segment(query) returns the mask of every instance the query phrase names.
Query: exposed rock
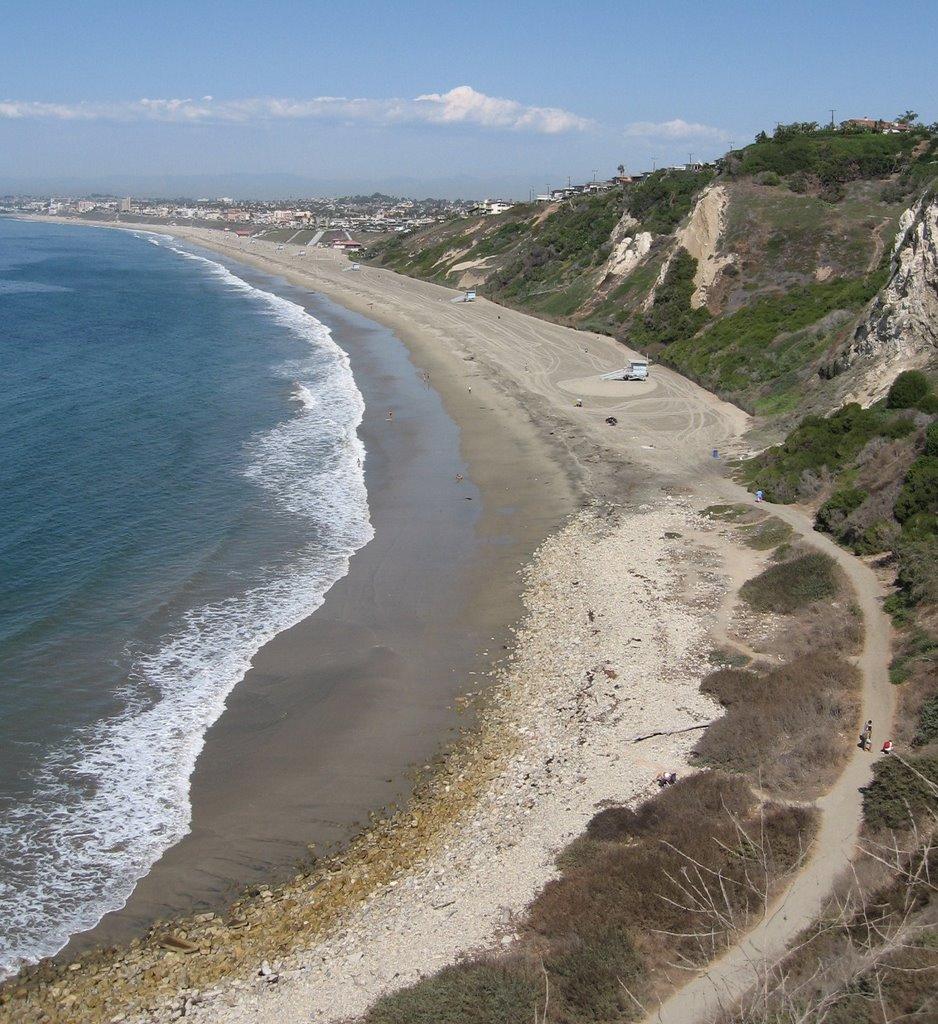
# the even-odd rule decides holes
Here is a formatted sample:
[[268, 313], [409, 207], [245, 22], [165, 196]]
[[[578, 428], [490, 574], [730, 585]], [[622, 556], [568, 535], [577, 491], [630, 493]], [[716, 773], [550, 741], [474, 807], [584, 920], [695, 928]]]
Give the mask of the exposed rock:
[[625, 277], [633, 271], [649, 252], [653, 239], [651, 232], [634, 231], [640, 224], [627, 210], [616, 226], [611, 237], [612, 249], [605, 266], [605, 274], [617, 277]]
[[832, 376], [854, 369], [856, 379], [850, 382], [847, 398], [868, 405], [884, 396], [895, 377], [905, 370], [923, 368], [938, 356], [938, 200], [932, 198], [905, 212], [901, 220], [893, 255], [891, 276], [887, 284], [874, 301], [867, 315], [857, 327], [848, 345], [827, 368], [826, 374]]

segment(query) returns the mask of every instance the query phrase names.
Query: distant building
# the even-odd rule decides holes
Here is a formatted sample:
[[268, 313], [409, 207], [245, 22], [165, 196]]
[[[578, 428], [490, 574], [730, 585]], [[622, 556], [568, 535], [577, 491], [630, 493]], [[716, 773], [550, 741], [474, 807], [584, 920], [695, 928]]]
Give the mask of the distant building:
[[128, 213], [132, 212], [132, 200], [129, 196], [121, 199], [119, 203], [119, 213]]
[[470, 213], [477, 215], [497, 215], [503, 213], [512, 208], [515, 204], [502, 201], [498, 201], [487, 199], [477, 203], [470, 209]]
[[856, 128], [875, 132], [891, 134], [911, 131], [912, 125], [903, 121], [891, 121], [866, 117], [850, 119], [842, 122], [841, 128]]

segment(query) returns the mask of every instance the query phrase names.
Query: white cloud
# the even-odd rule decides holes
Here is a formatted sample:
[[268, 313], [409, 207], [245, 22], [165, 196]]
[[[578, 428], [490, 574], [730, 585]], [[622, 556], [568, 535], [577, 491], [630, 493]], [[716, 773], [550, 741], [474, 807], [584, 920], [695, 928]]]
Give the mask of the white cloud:
[[514, 100], [488, 96], [464, 84], [442, 94], [437, 93], [418, 96], [416, 102], [429, 121], [437, 123], [469, 123], [487, 127], [507, 128], [518, 130], [526, 129], [548, 134], [587, 129], [594, 124], [590, 120], [561, 109], [552, 107], [526, 106]]
[[196, 99], [142, 99], [122, 102], [64, 104], [33, 101], [0, 101], [0, 119], [34, 119], [72, 121], [108, 120], [113, 121], [146, 121], [176, 123], [198, 123], [211, 122], [244, 124], [275, 120], [323, 120], [383, 125], [413, 123], [446, 124], [466, 124], [484, 128], [528, 131], [545, 134], [585, 130], [593, 125], [592, 121], [559, 108], [528, 106], [514, 100], [488, 96], [468, 86], [459, 86], [445, 93], [424, 94], [414, 99], [371, 99], [324, 96], [307, 99], [254, 98], [235, 100], [216, 100], [209, 95]]
[[670, 140], [680, 140], [729, 141], [729, 132], [719, 128], [705, 124], [690, 122], [677, 118], [663, 122], [633, 122], [626, 126], [625, 135], [629, 137], [643, 137]]

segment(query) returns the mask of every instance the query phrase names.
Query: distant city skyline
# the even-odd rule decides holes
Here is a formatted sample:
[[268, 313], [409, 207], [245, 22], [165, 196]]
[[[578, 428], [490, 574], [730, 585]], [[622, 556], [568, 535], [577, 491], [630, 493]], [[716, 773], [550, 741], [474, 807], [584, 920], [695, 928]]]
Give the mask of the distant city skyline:
[[632, 170], [715, 157], [781, 121], [841, 119], [856, 116], [892, 117], [912, 105], [927, 122], [938, 118], [938, 82], [930, 49], [938, 33], [938, 12], [933, 4], [909, 3], [899, 19], [885, 2], [782, 3], [774, 8], [732, 1], [705, 7], [677, 0], [654, 5], [599, 2], [584, 6], [479, 1], [470, 8], [432, 3], [377, 4], [274, 3], [262, 8], [242, 2], [165, 2], [157, 9], [93, 0], [78, 10], [55, 0], [6, 12], [0, 78], [0, 191], [68, 189], [179, 195], [233, 193], [246, 197], [380, 190], [408, 195], [503, 195], [517, 197], [574, 179], [609, 176], [620, 163]]

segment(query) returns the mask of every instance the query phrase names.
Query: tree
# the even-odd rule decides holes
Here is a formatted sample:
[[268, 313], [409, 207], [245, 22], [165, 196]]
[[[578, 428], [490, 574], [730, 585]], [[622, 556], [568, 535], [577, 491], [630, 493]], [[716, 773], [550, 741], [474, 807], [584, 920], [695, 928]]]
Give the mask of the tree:
[[918, 120], [919, 115], [915, 112], [907, 109], [904, 114], [897, 116], [896, 120], [902, 124], [911, 124]]
[[621, 163], [617, 166], [617, 171], [620, 176], [624, 176], [625, 172], [625, 165]]

